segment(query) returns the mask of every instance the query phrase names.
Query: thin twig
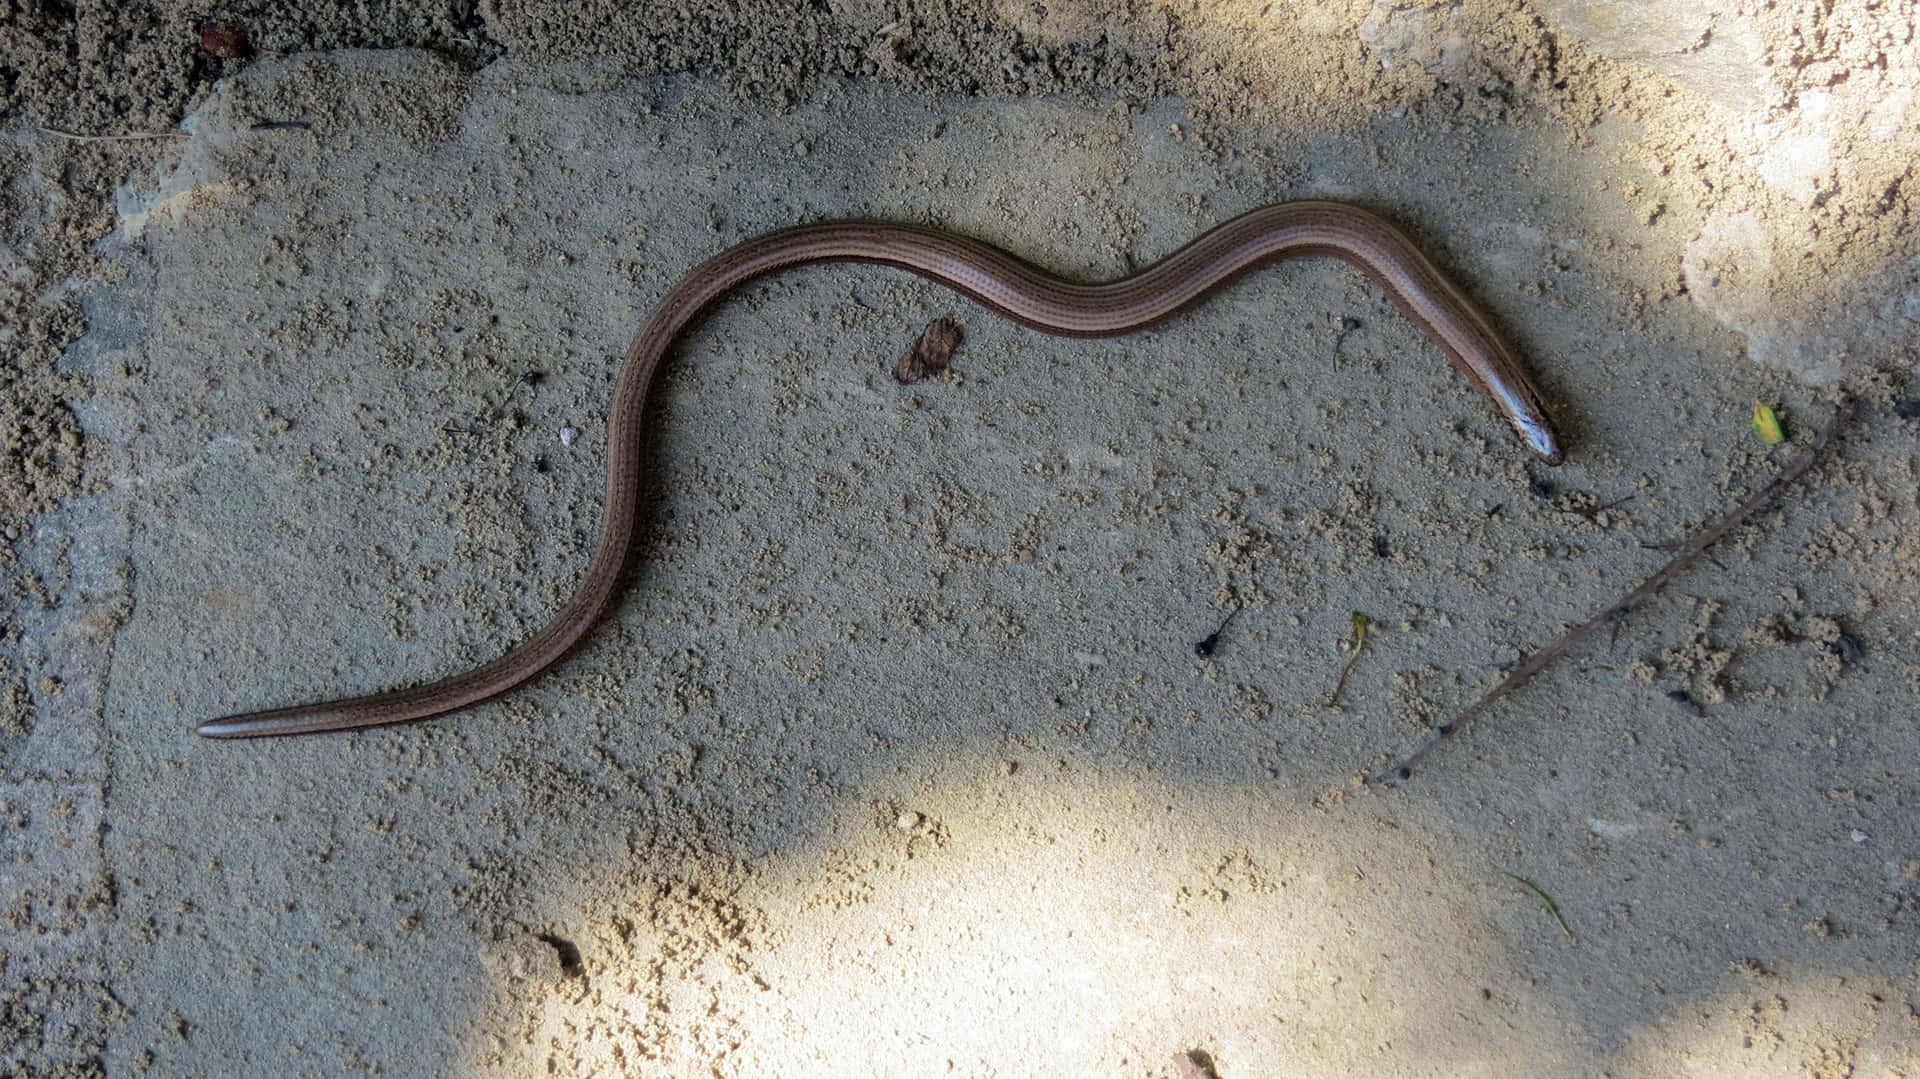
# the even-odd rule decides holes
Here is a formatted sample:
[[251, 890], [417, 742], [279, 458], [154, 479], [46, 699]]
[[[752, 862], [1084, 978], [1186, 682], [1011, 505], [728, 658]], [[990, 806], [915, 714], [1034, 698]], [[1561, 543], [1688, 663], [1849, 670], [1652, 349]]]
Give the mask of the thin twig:
[[1624, 597], [1589, 620], [1567, 631], [1552, 643], [1529, 656], [1491, 690], [1449, 722], [1432, 728], [1426, 743], [1400, 763], [1367, 779], [1368, 784], [1392, 786], [1411, 777], [1414, 767], [1444, 741], [1463, 730], [1499, 699], [1516, 689], [1599, 628], [1615, 622], [1684, 571], [1704, 551], [1776, 499], [1784, 489], [1807, 471], [1837, 433], [1858, 415], [1859, 403], [1851, 399], [1843, 401], [1809, 446], [1794, 457], [1777, 476], [1761, 490], [1696, 533], [1673, 559]]
[[42, 133], [66, 140], [78, 142], [127, 141], [165, 139], [179, 139], [189, 137], [188, 133], [179, 131], [108, 135], [92, 135], [76, 133], [50, 127], [41, 126], [37, 128]]

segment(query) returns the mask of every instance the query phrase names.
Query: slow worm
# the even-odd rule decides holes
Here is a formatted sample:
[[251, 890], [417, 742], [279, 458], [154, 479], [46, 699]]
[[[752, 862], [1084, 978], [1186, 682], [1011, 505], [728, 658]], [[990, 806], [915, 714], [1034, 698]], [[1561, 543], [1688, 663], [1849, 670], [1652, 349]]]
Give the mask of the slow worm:
[[650, 390], [669, 348], [705, 308], [745, 282], [797, 266], [829, 262], [873, 263], [906, 269], [948, 287], [1012, 320], [1056, 336], [1093, 337], [1127, 334], [1166, 319], [1256, 267], [1298, 255], [1331, 255], [1349, 262], [1374, 279], [1493, 404], [1529, 451], [1547, 463], [1558, 463], [1562, 453], [1537, 389], [1484, 315], [1396, 228], [1366, 210], [1336, 202], [1302, 201], [1266, 206], [1219, 225], [1146, 270], [1103, 284], [1068, 283], [982, 242], [919, 227], [863, 222], [824, 223], [784, 229], [743, 242], [698, 267], [672, 290], [633, 340], [616, 386], [607, 423], [606, 490], [600, 539], [580, 585], [559, 615], [545, 629], [491, 663], [417, 687], [222, 717], [199, 726], [198, 734], [219, 739], [300, 734], [406, 722], [458, 710], [506, 692], [542, 671], [575, 647], [612, 605], [636, 535], [641, 476], [640, 450]]

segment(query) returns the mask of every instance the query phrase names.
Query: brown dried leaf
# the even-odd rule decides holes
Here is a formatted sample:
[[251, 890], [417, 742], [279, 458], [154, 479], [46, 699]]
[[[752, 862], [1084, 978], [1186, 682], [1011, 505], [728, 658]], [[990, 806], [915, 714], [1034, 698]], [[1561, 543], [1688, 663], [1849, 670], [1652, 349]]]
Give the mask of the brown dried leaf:
[[895, 370], [895, 377], [901, 384], [912, 384], [945, 370], [963, 337], [960, 326], [950, 313], [929, 324], [919, 339], [901, 355]]

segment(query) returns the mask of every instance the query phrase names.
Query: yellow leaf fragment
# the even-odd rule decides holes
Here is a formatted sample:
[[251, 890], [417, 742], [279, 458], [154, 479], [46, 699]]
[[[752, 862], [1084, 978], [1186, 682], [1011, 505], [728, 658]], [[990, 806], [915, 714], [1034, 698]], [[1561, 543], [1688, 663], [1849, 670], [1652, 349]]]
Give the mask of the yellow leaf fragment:
[[1354, 645], [1349, 657], [1342, 669], [1338, 682], [1327, 703], [1327, 707], [1332, 708], [1337, 706], [1351, 672], [1358, 659], [1366, 638], [1369, 625], [1368, 615], [1355, 610], [1352, 614], [1352, 622], [1354, 633]]

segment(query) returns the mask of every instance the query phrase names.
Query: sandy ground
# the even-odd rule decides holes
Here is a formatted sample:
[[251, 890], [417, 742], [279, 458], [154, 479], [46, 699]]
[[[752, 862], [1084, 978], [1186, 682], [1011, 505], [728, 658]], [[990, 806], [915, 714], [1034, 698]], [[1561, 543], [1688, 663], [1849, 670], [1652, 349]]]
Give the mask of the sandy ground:
[[[1658, 27], [1603, 5], [1249, 5], [1206, 9], [1007, 6], [914, 17], [847, 4], [816, 17], [586, 23], [555, 8], [401, 13], [390, 26], [255, 16], [245, 57], [200, 49], [197, 11], [163, 10], [149, 36], [83, 8], [81, 84], [59, 81], [60, 27], [15, 18], [6, 88], [6, 563], [0, 1066], [18, 1074], [1118, 1075], [1218, 1075], [1920, 1075], [1920, 628], [1911, 342], [1920, 319], [1920, 255], [1909, 227], [1917, 60], [1911, 4], [1772, 10], [1678, 4]], [[463, 715], [361, 735], [209, 744], [189, 732], [209, 716], [426, 678], [500, 654], [570, 593], [598, 526], [604, 407], [625, 340], [679, 274], [735, 241], [800, 220], [870, 216], [950, 227], [1087, 280], [1127, 273], [1246, 208], [1302, 196], [1353, 199], [1395, 218], [1486, 305], [1528, 358], [1571, 438], [1565, 466], [1539, 466], [1372, 283], [1325, 259], [1276, 266], [1149, 334], [1077, 343], [1018, 329], [933, 286], [881, 268], [815, 268], [749, 287], [687, 339], [665, 377], [649, 458], [646, 549], [612, 621], [548, 677]], [[1870, 402], [1827, 463], [1655, 601], [1510, 698], [1400, 791], [1360, 785], [1546, 640], [1658, 569], [1667, 543], [1766, 481], [1817, 428], [1843, 386]], [[952, 374], [903, 388], [889, 372], [924, 324], [951, 310], [966, 329]], [[1748, 428], [1756, 399], [1785, 416], [1789, 444], [1767, 447]], [[1356, 610], [1372, 625], [1337, 707]], [[131, 71], [161, 90], [125, 102], [109, 91]]]

